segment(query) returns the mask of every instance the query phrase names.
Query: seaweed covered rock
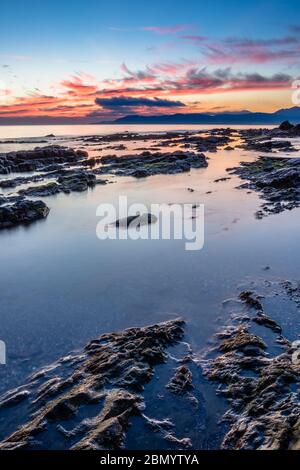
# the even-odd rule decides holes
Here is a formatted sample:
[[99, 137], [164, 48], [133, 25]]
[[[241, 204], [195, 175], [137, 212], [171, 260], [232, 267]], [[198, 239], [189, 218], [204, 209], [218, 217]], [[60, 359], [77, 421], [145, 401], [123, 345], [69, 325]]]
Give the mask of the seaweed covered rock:
[[0, 155], [0, 169], [1, 173], [6, 174], [12, 172], [29, 172], [41, 169], [46, 165], [53, 164], [53, 163], [57, 164], [72, 163], [84, 158], [82, 151], [76, 151], [75, 149], [64, 147], [57, 145], [49, 145], [51, 146], [37, 147], [33, 150], [18, 151]]
[[181, 151], [175, 151], [177, 152], [155, 153], [145, 152], [141, 155], [127, 155], [122, 157], [122, 158], [111, 156], [102, 157], [101, 162], [103, 165], [102, 171], [106, 172], [110, 172], [120, 176], [131, 176], [139, 178], [160, 174], [174, 174], [189, 171], [193, 168], [202, 168], [207, 167], [208, 163], [205, 157], [202, 153], [187, 152]]
[[167, 357], [165, 349], [182, 339], [184, 322], [180, 319], [170, 321], [143, 328], [131, 328], [119, 333], [105, 334], [87, 344], [83, 352], [63, 358], [51, 365], [35, 373], [23, 387], [9, 392], [0, 401], [0, 414], [2, 403], [16, 408], [20, 402], [22, 406], [27, 406], [30, 416], [27, 422], [21, 426], [0, 443], [0, 449], [41, 449], [47, 447], [55, 448], [60, 441], [60, 448], [85, 449], [116, 449], [122, 447], [127, 427], [131, 416], [142, 413], [144, 399], [138, 394], [152, 378], [155, 364], [163, 363]]
[[[222, 449], [265, 450], [300, 448], [300, 435], [299, 422], [300, 404], [299, 387], [300, 383], [299, 364], [294, 359], [294, 349], [289, 341], [282, 336], [281, 328], [276, 321], [266, 315], [263, 310], [257, 313], [253, 317], [243, 321], [237, 326], [232, 325], [217, 334], [215, 345], [209, 349], [205, 358], [201, 363], [204, 374], [208, 379], [218, 384], [217, 393], [226, 398], [230, 407], [223, 417], [228, 427], [223, 439]], [[281, 344], [282, 352], [270, 354], [266, 343], [257, 335], [251, 332], [252, 320], [262, 327], [270, 328], [274, 332], [277, 344]], [[253, 306], [245, 304], [248, 309]]]
[[232, 172], [238, 175], [247, 182], [239, 187], [257, 191], [266, 202], [262, 205], [262, 209], [259, 213], [259, 219], [269, 214], [279, 213], [285, 210], [290, 210], [299, 206], [300, 202], [300, 158], [275, 158], [261, 157], [254, 162], [241, 163], [240, 167], [228, 169], [228, 171]]

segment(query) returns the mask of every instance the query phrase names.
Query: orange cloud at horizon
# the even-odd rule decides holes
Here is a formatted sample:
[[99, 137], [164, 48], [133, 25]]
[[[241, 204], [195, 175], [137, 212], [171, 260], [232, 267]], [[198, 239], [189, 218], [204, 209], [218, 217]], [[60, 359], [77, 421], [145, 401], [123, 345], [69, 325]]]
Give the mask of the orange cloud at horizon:
[[2, 98], [2, 103], [0, 109], [0, 117], [37, 117], [42, 116], [80, 118], [88, 120], [95, 119], [113, 119], [126, 114], [167, 114], [179, 112], [189, 113], [198, 112], [238, 111], [242, 109], [253, 111], [272, 112], [279, 108], [292, 106], [291, 99], [291, 85], [292, 77], [286, 74], [275, 74], [271, 76], [263, 76], [259, 74], [234, 73], [228, 68], [209, 72], [204, 68], [197, 68], [194, 63], [186, 61], [181, 64], [167, 62], [150, 66], [141, 71], [133, 72], [123, 63], [121, 70], [124, 75], [122, 78], [99, 81], [93, 76], [83, 73], [74, 75], [52, 86], [53, 93], [49, 94], [35, 93], [19, 97], [14, 95], [12, 90]]

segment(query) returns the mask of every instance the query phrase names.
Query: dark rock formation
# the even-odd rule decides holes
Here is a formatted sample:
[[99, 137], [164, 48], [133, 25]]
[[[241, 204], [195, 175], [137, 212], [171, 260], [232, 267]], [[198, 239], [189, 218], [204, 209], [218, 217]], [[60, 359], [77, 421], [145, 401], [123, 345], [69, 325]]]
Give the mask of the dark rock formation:
[[229, 409], [222, 418], [228, 425], [222, 444], [222, 449], [247, 450], [300, 449], [300, 421], [299, 417], [300, 409], [299, 384], [300, 384], [299, 363], [295, 362], [293, 356], [294, 349], [289, 341], [281, 335], [281, 327], [263, 312], [257, 314], [252, 320], [264, 327], [270, 328], [278, 335], [277, 342], [283, 347], [283, 352], [276, 355], [269, 355], [267, 346], [261, 338], [251, 332], [251, 319], [244, 321], [237, 326], [232, 325], [226, 328], [217, 335], [217, 344], [208, 351], [206, 357], [201, 363], [204, 373], [208, 379], [219, 384], [217, 393], [225, 397], [229, 405]]
[[143, 214], [139, 215], [139, 214], [120, 219], [118, 219], [115, 223], [116, 227], [123, 228], [127, 228], [127, 229], [131, 227], [139, 228], [141, 226], [156, 223], [157, 221], [157, 217], [150, 213], [146, 213], [148, 214]]
[[189, 368], [185, 365], [180, 365], [175, 371], [175, 373], [166, 387], [173, 393], [181, 395], [184, 394], [190, 390], [193, 389], [192, 380], [192, 373]]
[[29, 224], [37, 220], [46, 218], [50, 210], [43, 201], [22, 200], [8, 205], [0, 207], [0, 229], [9, 228], [18, 225], [24, 225]]
[[289, 121], [285, 121], [280, 124], [279, 129], [283, 131], [289, 131], [293, 129], [294, 128], [294, 124], [293, 126]]
[[12, 406], [26, 403], [32, 414], [28, 421], [0, 443], [0, 449], [36, 449], [48, 447], [55, 448], [54, 435], [59, 436], [60, 448], [83, 449], [117, 449], [122, 447], [126, 430], [132, 415], [141, 415], [143, 399], [138, 393], [152, 377], [155, 365], [164, 362], [166, 358], [165, 349], [182, 339], [184, 322], [180, 319], [143, 328], [131, 328], [120, 333], [105, 334], [90, 342], [85, 348], [83, 353], [66, 357], [34, 374], [23, 388], [7, 393], [0, 401], [0, 408], [8, 405]]
[[258, 219], [270, 214], [279, 213], [285, 210], [290, 210], [299, 206], [300, 200], [300, 158], [295, 158], [291, 159], [285, 158], [273, 158], [261, 157], [257, 160], [249, 163], [243, 163], [237, 168], [227, 169], [229, 171], [239, 175], [243, 179], [248, 181], [239, 187], [255, 190], [261, 194], [266, 203], [262, 205], [262, 210], [257, 213]]
[[121, 176], [132, 176], [138, 178], [159, 174], [174, 174], [189, 171], [193, 168], [202, 168], [207, 166], [205, 155], [188, 152], [179, 151], [171, 153], [151, 153], [147, 151], [140, 155], [123, 156], [122, 158], [110, 156], [106, 157], [102, 157], [101, 162], [104, 166], [103, 171]]
[[41, 169], [46, 165], [53, 164], [53, 163], [57, 164], [70, 163], [75, 162], [86, 156], [86, 152], [79, 151], [69, 148], [53, 145], [51, 146], [37, 147], [33, 150], [19, 151], [0, 155], [0, 173], [5, 174], [12, 172], [29, 172]]

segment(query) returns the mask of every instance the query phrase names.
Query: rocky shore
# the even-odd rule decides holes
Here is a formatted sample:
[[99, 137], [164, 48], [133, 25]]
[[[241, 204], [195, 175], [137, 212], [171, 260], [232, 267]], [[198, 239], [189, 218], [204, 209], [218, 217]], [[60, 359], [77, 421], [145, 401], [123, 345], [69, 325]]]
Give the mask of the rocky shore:
[[[221, 449], [248, 450], [259, 450], [300, 449], [300, 398], [299, 391], [300, 379], [299, 370], [300, 356], [296, 342], [289, 341], [282, 333], [282, 329], [278, 322], [267, 315], [260, 301], [253, 292], [247, 292], [246, 298], [243, 292], [240, 297], [242, 302], [245, 306], [240, 313], [233, 316], [232, 323], [216, 335], [216, 340], [212, 347], [208, 350], [204, 359], [200, 361], [205, 375], [208, 379], [218, 384], [217, 393], [228, 400], [229, 408], [223, 417], [223, 422], [227, 422], [228, 428], [221, 445]], [[277, 295], [286, 296], [289, 286], [296, 285], [289, 282], [276, 285]], [[297, 303], [298, 289], [293, 287], [291, 298], [292, 302]], [[269, 329], [273, 333], [266, 335], [264, 329]], [[259, 324], [259, 330], [253, 326]]]
[[[105, 334], [92, 341], [78, 354], [65, 357], [35, 373], [26, 385], [7, 393], [0, 401], [0, 411], [21, 407], [25, 405], [30, 419], [0, 443], [0, 449], [34, 449], [45, 448], [49, 445], [54, 447], [76, 449], [116, 449], [123, 446], [126, 431], [131, 417], [138, 415], [149, 422], [149, 418], [143, 416], [143, 398], [141, 394], [145, 385], [152, 379], [155, 367], [167, 359], [166, 349], [182, 340], [184, 323], [180, 318], [168, 322], [143, 328], [132, 328], [120, 333]], [[156, 421], [156, 426], [168, 428], [168, 436], [177, 437], [170, 432], [170, 425], [164, 426]], [[69, 431], [65, 427], [68, 423], [74, 426]], [[52, 446], [49, 440], [49, 436], [53, 436]]]
[[257, 191], [266, 202], [262, 205], [261, 209], [256, 214], [256, 218], [262, 218], [267, 215], [279, 213], [287, 210], [291, 210], [299, 206], [300, 200], [300, 158], [282, 158], [278, 157], [274, 158], [260, 157], [256, 161], [247, 163], [245, 162], [238, 167], [227, 170], [231, 173], [237, 174], [241, 178], [248, 181], [240, 186], [241, 189], [247, 189]]
[[[216, 152], [221, 149], [231, 151], [239, 147], [249, 151], [274, 154], [281, 152], [291, 153], [295, 151], [293, 139], [300, 135], [299, 127], [285, 122], [276, 129], [244, 129], [236, 130], [228, 128], [205, 131], [155, 133], [143, 134], [125, 132], [102, 136], [86, 136], [69, 138], [70, 147], [55, 144], [55, 136], [31, 141], [51, 144], [29, 150], [20, 150], [0, 154], [0, 200], [1, 219], [0, 229], [31, 222], [47, 216], [50, 210], [45, 203], [34, 199], [48, 197], [61, 193], [82, 192], [101, 184], [112, 182], [114, 177], [124, 176], [139, 179], [157, 175], [169, 175], [188, 172], [194, 169], [205, 169], [208, 165], [208, 158], [205, 153]], [[276, 156], [268, 158], [264, 157], [253, 163], [245, 163], [230, 171], [249, 181], [240, 187], [257, 190], [267, 202], [257, 214], [258, 219], [269, 213], [276, 213], [299, 206], [299, 193], [298, 158], [284, 159]], [[137, 143], [142, 146], [131, 153], [127, 147]], [[22, 217], [22, 206], [27, 212]], [[116, 154], [107, 153], [111, 150], [116, 150]], [[225, 177], [215, 181], [226, 181]]]
[[[143, 328], [131, 328], [118, 333], [105, 334], [87, 344], [83, 351], [73, 353], [35, 372], [25, 384], [0, 397], [0, 420], [10, 416], [6, 426], [10, 430], [0, 443], [0, 449], [97, 449], [108, 450], [128, 447], [128, 434], [145, 433], [151, 439], [159, 437], [166, 448], [178, 449], [195, 448], [192, 435], [204, 433], [211, 420], [203, 421], [203, 414], [210, 413], [212, 398], [207, 397], [208, 384], [212, 385], [211, 392], [227, 403], [223, 416], [214, 416], [221, 438], [217, 448], [235, 450], [266, 450], [300, 449], [300, 377], [299, 370], [300, 356], [297, 335], [299, 328], [300, 287], [298, 282], [285, 281], [263, 282], [252, 283], [252, 290], [241, 290], [238, 297], [223, 303], [231, 306], [226, 326], [219, 330], [203, 351], [194, 351], [186, 341], [183, 320], [177, 319]], [[155, 390], [158, 408], [162, 396], [167, 393], [166, 400], [175, 400], [172, 413], [162, 405], [158, 417], [148, 412], [149, 388]], [[194, 415], [199, 424], [184, 435], [180, 424]], [[282, 302], [290, 312], [280, 323], [275, 307]], [[168, 349], [183, 346], [185, 351], [175, 357]], [[161, 367], [167, 363], [171, 374], [163, 375]], [[176, 421], [178, 405], [180, 409], [180, 419]], [[164, 377], [162, 383], [158, 376]]]

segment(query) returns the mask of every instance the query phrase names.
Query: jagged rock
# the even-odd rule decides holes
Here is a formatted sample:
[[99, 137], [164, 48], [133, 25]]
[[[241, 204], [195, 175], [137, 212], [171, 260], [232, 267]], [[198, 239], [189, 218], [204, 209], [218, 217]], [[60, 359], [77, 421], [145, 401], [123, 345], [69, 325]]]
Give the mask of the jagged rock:
[[300, 159], [274, 158], [261, 157], [253, 162], [242, 163], [240, 167], [227, 170], [239, 175], [243, 179], [248, 181], [239, 188], [254, 189], [260, 193], [267, 203], [262, 205], [262, 210], [257, 212], [257, 218], [262, 218], [268, 214], [279, 213], [285, 210], [290, 210], [300, 205], [300, 167], [298, 161]]
[[172, 393], [181, 395], [187, 392], [192, 389], [193, 389], [192, 378], [192, 373], [189, 368], [185, 365], [182, 365], [177, 368], [174, 375], [166, 386]]
[[248, 329], [241, 325], [227, 335], [224, 332], [218, 335], [219, 337], [223, 339], [220, 344], [219, 349], [224, 352], [235, 351], [256, 351], [257, 348], [262, 349], [266, 349], [266, 345], [261, 338], [253, 334], [249, 333]]
[[[30, 449], [43, 448], [44, 439], [49, 443], [49, 434], [53, 425], [64, 439], [64, 447], [75, 449], [116, 449], [122, 447], [126, 430], [131, 416], [141, 414], [143, 407], [143, 398], [136, 394], [136, 390], [142, 390], [144, 385], [152, 379], [154, 365], [165, 361], [166, 357], [165, 349], [183, 338], [183, 320], [177, 319], [144, 328], [131, 328], [120, 333], [105, 334], [90, 342], [82, 353], [64, 358], [36, 373], [24, 387], [29, 393], [24, 398], [32, 414], [26, 423], [21, 425], [18, 429], [0, 443], [0, 449]], [[76, 424], [71, 430], [65, 430], [64, 423], [73, 420], [80, 410], [80, 422], [75, 420]], [[11, 391], [9, 397], [18, 397], [18, 391]], [[94, 414], [91, 418], [91, 404], [98, 405], [94, 410]]]
[[40, 197], [44, 197], [52, 195], [54, 195], [60, 192], [60, 189], [58, 184], [54, 182], [51, 182], [44, 185], [34, 186], [29, 187], [25, 189], [19, 191], [19, 194], [23, 196]]
[[192, 168], [202, 168], [208, 165], [205, 156], [201, 153], [197, 154], [192, 152], [177, 151], [172, 153], [153, 153], [147, 152], [147, 155], [128, 155], [121, 157], [108, 156], [102, 157], [101, 162], [104, 166], [102, 171], [110, 172], [120, 176], [124, 176], [145, 177], [158, 174], [173, 174], [188, 171]]
[[240, 293], [239, 297], [243, 302], [249, 306], [254, 308], [257, 310], [262, 311], [263, 309], [261, 302], [253, 297], [253, 292], [249, 291], [244, 291]]
[[257, 317], [252, 318], [252, 321], [260, 325], [266, 326], [268, 328], [272, 329], [273, 331], [278, 333], [281, 334], [282, 330], [279, 324], [272, 319], [266, 315], [261, 313], [256, 316]]
[[91, 173], [79, 171], [65, 176], [61, 176], [58, 178], [58, 182], [62, 191], [66, 193], [69, 193], [73, 191], [79, 192], [86, 191], [90, 187], [95, 186], [96, 182], [96, 176]]
[[0, 167], [4, 168], [6, 173], [15, 172], [28, 172], [40, 169], [46, 164], [61, 163], [59, 164], [75, 162], [86, 156], [82, 151], [77, 151], [73, 149], [55, 145], [50, 145], [52, 146], [37, 147], [33, 150], [19, 151], [0, 155]]
[[0, 229], [9, 228], [18, 225], [25, 224], [29, 224], [37, 220], [46, 218], [48, 215], [50, 210], [43, 201], [20, 200], [12, 204], [5, 206], [0, 206]]
[[[263, 340], [249, 331], [251, 321], [245, 321], [242, 325], [229, 327], [217, 334], [217, 345], [209, 349], [206, 356], [201, 363], [205, 376], [215, 382], [219, 383], [218, 393], [227, 399], [230, 408], [223, 417], [228, 427], [222, 443], [222, 449], [231, 450], [262, 450], [300, 448], [299, 420], [300, 406], [299, 394], [296, 387], [300, 383], [299, 366], [293, 359], [293, 350], [287, 340], [281, 342], [284, 352], [269, 358], [265, 352], [267, 347]], [[264, 312], [260, 312], [252, 319], [258, 321], [261, 325], [280, 333], [282, 329], [274, 320], [266, 316]]]

